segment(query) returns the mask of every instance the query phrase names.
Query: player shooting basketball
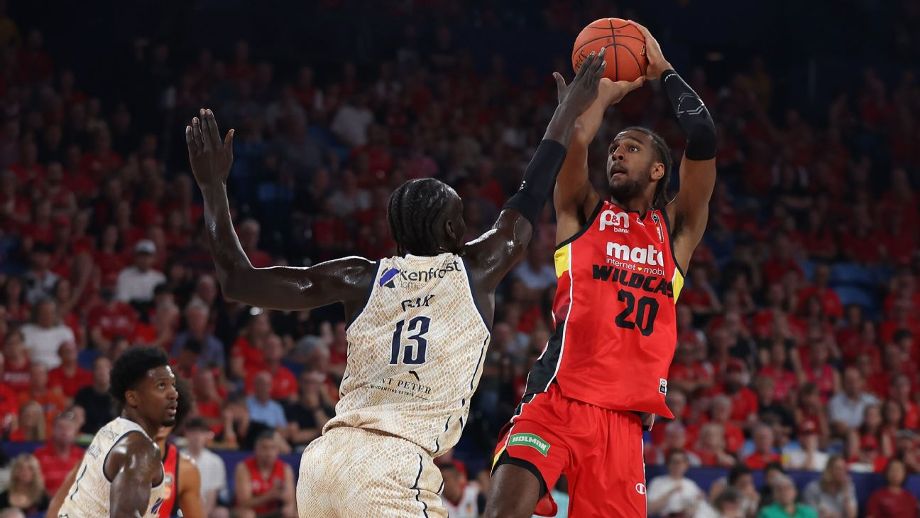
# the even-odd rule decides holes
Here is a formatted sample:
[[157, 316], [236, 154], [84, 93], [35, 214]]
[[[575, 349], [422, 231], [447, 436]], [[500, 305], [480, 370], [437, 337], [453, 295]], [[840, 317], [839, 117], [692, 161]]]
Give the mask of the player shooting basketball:
[[324, 426], [323, 436], [312, 442], [303, 453], [297, 490], [298, 511], [301, 517], [367, 516], [447, 516], [439, 496], [442, 477], [432, 460], [456, 444], [467, 419], [471, 397], [480, 377], [494, 311], [494, 291], [505, 274], [523, 258], [534, 226], [564, 159], [576, 119], [594, 102], [604, 63], [602, 56], [589, 56], [571, 85], [560, 84], [559, 104], [526, 172], [520, 190], [508, 201], [491, 230], [470, 243], [464, 243], [463, 203], [454, 190], [436, 179], [411, 180], [391, 194], [387, 215], [400, 255], [375, 261], [357, 257], [334, 260], [306, 268], [253, 268], [234, 231], [225, 190], [232, 159], [232, 129], [222, 141], [212, 112], [205, 110], [186, 129], [189, 156], [195, 178], [204, 196], [207, 233], [222, 287], [227, 297], [260, 307], [301, 310], [343, 301], [348, 319], [348, 360], [335, 417]]
[[701, 99], [670, 66], [653, 36], [642, 25], [634, 24], [644, 36], [648, 61], [645, 79], [659, 80], [688, 142], [680, 166], [680, 191], [672, 201], [666, 194], [672, 158], [662, 137], [643, 127], [626, 127], [610, 142], [606, 167], [610, 196], [604, 200], [588, 181], [587, 150], [602, 121], [605, 109], [623, 98], [621, 86], [603, 78], [597, 100], [579, 119], [570, 149], [556, 183], [554, 196], [557, 224], [555, 262], [558, 284], [553, 309], [556, 331], [529, 374], [525, 395], [496, 451], [491, 494], [485, 516], [508, 518], [556, 515], [556, 505], [549, 493], [562, 473], [567, 476], [570, 498], [569, 517], [603, 516], [646, 517], [645, 477], [642, 453], [642, 413], [672, 416], [665, 402], [668, 370], [676, 347], [676, 304], [690, 259], [705, 230], [716, 174], [716, 136], [713, 122]]

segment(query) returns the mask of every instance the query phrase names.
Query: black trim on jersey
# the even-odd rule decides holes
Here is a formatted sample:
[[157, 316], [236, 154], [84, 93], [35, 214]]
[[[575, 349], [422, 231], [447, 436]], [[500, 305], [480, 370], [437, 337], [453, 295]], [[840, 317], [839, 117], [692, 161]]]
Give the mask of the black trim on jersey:
[[538, 499], [543, 498], [548, 492], [546, 482], [537, 467], [527, 460], [515, 458], [510, 456], [507, 451], [503, 451], [495, 463], [491, 473], [493, 475], [500, 465], [504, 464], [508, 464], [520, 467], [528, 471], [535, 476], [540, 486]]
[[[452, 417], [453, 416], [448, 416], [447, 421], [446, 420], [444, 431], [441, 433], [443, 434], [447, 432], [449, 428], [449, 424]], [[434, 451], [436, 452], [440, 450], [439, 443], [439, 437], [436, 437], [435, 442], [435, 447]]]
[[[72, 502], [79, 489], [79, 483], [82, 478], [85, 474], [89, 464], [83, 464], [83, 468], [80, 473], [76, 478], [74, 484], [74, 490], [69, 496], [69, 498]], [[103, 473], [105, 478], [104, 468], [103, 464]]]
[[441, 495], [445, 485], [443, 478], [442, 477], [442, 481], [437, 492], [438, 495]]
[[[561, 353], [566, 322], [562, 320], [556, 327], [555, 331], [548, 341], [544, 352], [540, 358], [536, 361], [529, 372], [525, 389], [525, 396], [522, 400], [521, 406], [530, 400], [524, 401], [529, 396], [539, 393], [545, 392], [553, 380], [557, 371], [557, 367], [561, 359]], [[519, 412], [520, 406], [515, 414]]]
[[471, 270], [465, 258], [461, 258], [465, 272], [470, 294], [474, 305], [477, 311], [480, 316], [485, 327], [491, 333], [492, 327], [488, 324], [488, 320], [479, 304], [476, 294], [475, 286], [471, 276]]
[[375, 283], [378, 281], [378, 277], [380, 273], [380, 267], [382, 263], [379, 260], [374, 262], [375, 266], [374, 268], [375, 272], [374, 276], [367, 289], [367, 292], [362, 302], [358, 308], [356, 308], [355, 313], [349, 317], [349, 320], [346, 325], [346, 331], [363, 312], [367, 305], [373, 292]]
[[474, 390], [474, 382], [477, 374], [482, 363], [483, 356], [490, 337], [486, 337], [482, 345], [481, 350], [480, 356], [476, 364], [476, 367], [470, 381], [470, 390]]
[[[113, 442], [112, 446], [106, 454], [105, 458], [104, 458], [102, 467], [103, 475], [107, 482], [111, 483], [114, 481], [108, 478], [105, 468], [109, 455], [116, 445], [128, 435], [132, 433], [142, 433], [146, 438], [150, 439], [144, 431], [140, 430], [129, 430], [121, 435]], [[162, 461], [161, 464], [161, 478], [159, 483], [152, 483], [150, 487], [156, 487], [163, 483], [165, 479], [165, 471], [162, 466]], [[151, 440], [155, 447], [157, 445]]]
[[423, 504], [423, 513], [426, 518], [428, 518], [427, 511], [427, 504], [420, 499], [420, 493], [421, 491], [418, 485], [423, 468], [423, 460], [422, 456], [418, 453], [419, 459], [419, 471], [416, 478], [414, 485], [411, 489], [415, 489], [417, 491], [416, 500]]
[[668, 244], [670, 251], [671, 258], [674, 262], [676, 268], [686, 280], [686, 274], [681, 267], [676, 257], [674, 251], [673, 242], [673, 235], [669, 218], [667, 212], [666, 208], [664, 209], [660, 209], [659, 211], [662, 215], [664, 221], [668, 236]]
[[569, 238], [558, 244], [554, 249], [557, 250], [572, 242], [589, 230], [599, 214], [604, 203], [602, 198], [598, 203], [592, 214], [588, 219], [582, 229], [581, 229]]

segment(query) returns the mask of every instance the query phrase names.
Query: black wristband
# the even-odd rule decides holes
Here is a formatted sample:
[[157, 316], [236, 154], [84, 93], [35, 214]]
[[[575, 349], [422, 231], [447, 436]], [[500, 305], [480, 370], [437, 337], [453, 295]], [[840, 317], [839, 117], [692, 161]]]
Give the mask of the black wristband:
[[706, 160], [714, 158], [716, 154], [716, 137], [714, 123], [705, 105], [698, 95], [672, 68], [662, 73], [660, 80], [663, 88], [670, 102], [675, 115], [687, 138], [687, 144], [685, 153], [688, 159], [695, 160]]
[[567, 148], [562, 144], [553, 140], [542, 140], [525, 172], [519, 191], [512, 196], [505, 204], [503, 208], [509, 208], [517, 210], [534, 226], [546, 201], [552, 192], [556, 177], [565, 159]]

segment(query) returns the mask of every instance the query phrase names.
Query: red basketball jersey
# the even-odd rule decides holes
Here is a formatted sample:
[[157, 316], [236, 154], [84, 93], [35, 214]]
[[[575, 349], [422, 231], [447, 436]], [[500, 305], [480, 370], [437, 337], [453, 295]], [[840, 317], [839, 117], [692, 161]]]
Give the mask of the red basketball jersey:
[[664, 211], [650, 209], [643, 217], [606, 201], [600, 203], [584, 229], [556, 249], [555, 256], [557, 287], [553, 308], [555, 331], [529, 375], [523, 405], [535, 394], [546, 391], [553, 381], [557, 382], [564, 396], [608, 409], [647, 412], [671, 418], [672, 414], [665, 403], [668, 371], [674, 354], [677, 339], [675, 303], [685, 280], [672, 255], [668, 221]]
[[[255, 457], [250, 457], [244, 461], [246, 467], [250, 474], [252, 496], [257, 497], [267, 493], [275, 484], [284, 484], [284, 464], [280, 459], [276, 460], [274, 465], [267, 479], [263, 477], [262, 473], [259, 469]], [[257, 514], [272, 513], [280, 511], [281, 507], [281, 500], [275, 500], [253, 509]]]
[[157, 515], [161, 518], [169, 518], [174, 515], [177, 508], [179, 465], [179, 453], [177, 448], [172, 444], [166, 441], [166, 453], [163, 459], [164, 481], [166, 488], [163, 497], [163, 501], [157, 511]]

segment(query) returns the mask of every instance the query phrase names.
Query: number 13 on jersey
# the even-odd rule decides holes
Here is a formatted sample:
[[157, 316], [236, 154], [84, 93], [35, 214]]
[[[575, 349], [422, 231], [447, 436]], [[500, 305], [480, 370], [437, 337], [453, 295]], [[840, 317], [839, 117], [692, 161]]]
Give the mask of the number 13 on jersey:
[[[402, 363], [409, 365], [417, 365], [425, 363], [426, 359], [427, 345], [427, 339], [424, 337], [429, 330], [431, 319], [424, 316], [418, 316], [408, 320], [408, 326], [406, 326], [406, 320], [399, 321], [393, 334], [391, 351], [390, 364], [395, 365], [400, 363], [400, 355], [402, 358]], [[407, 334], [407, 339], [415, 342], [406, 344], [402, 343], [402, 334], [405, 326]]]

